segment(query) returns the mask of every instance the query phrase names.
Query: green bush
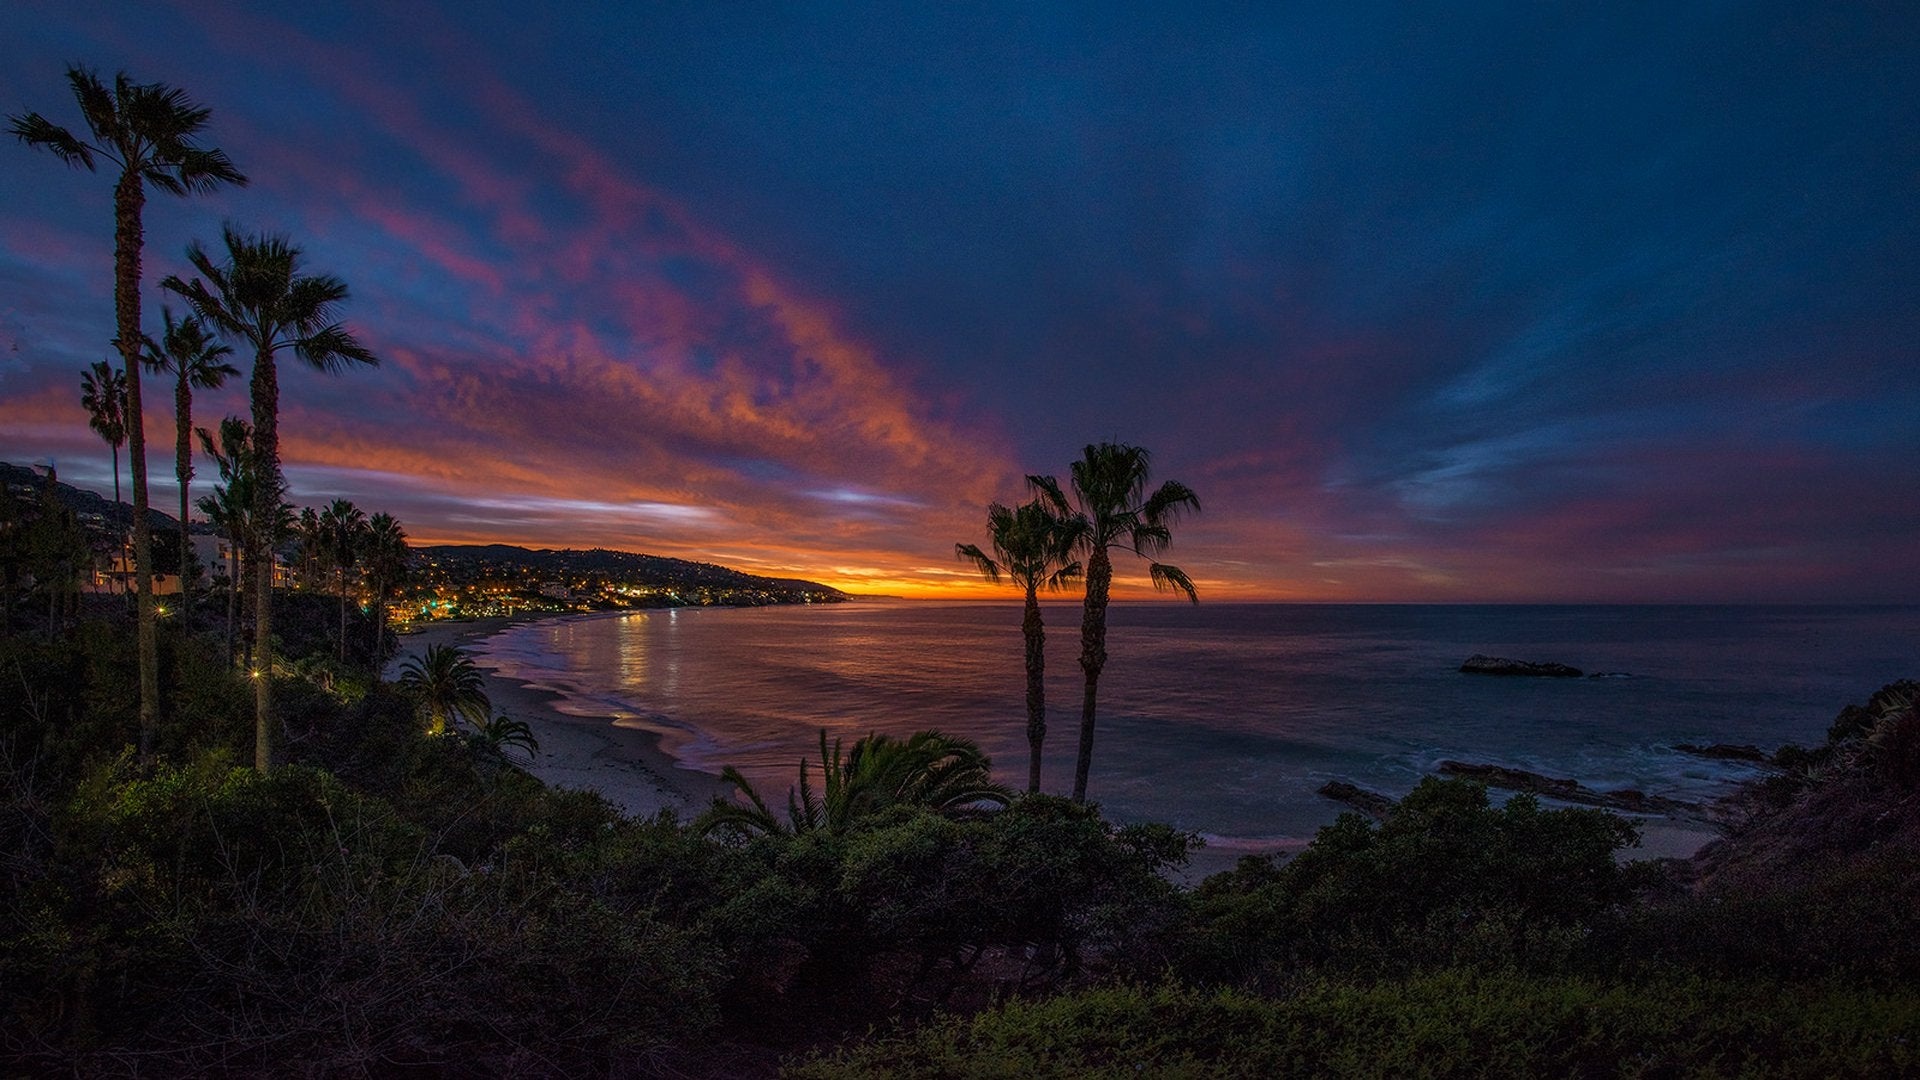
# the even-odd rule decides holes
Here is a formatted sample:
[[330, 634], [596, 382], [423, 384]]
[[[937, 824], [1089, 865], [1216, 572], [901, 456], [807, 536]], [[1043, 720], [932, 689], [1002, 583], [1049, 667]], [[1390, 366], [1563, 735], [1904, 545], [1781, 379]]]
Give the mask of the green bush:
[[1644, 983], [1494, 977], [1454, 970], [1370, 986], [1317, 981], [1286, 998], [1269, 999], [1229, 990], [1205, 992], [1168, 983], [1155, 989], [1106, 988], [1007, 1006], [857, 1046], [795, 1066], [786, 1075], [811, 1080], [869, 1077], [1368, 1077], [1900, 1077], [1920, 1068], [1920, 996], [1911, 989], [1879, 992], [1829, 985], [1797, 986], [1684, 978]]
[[1283, 982], [1298, 967], [1380, 972], [1465, 964], [1551, 970], [1571, 960], [1595, 928], [1611, 919], [1632, 896], [1636, 872], [1619, 867], [1613, 852], [1637, 840], [1637, 829], [1625, 820], [1595, 809], [1541, 810], [1532, 796], [1517, 796], [1501, 807], [1490, 806], [1484, 786], [1467, 781], [1426, 779], [1379, 823], [1351, 813], [1322, 830], [1308, 848], [1283, 866], [1262, 858], [1245, 859], [1237, 869], [1208, 878], [1194, 891], [1194, 915], [1180, 970], [1203, 980]]

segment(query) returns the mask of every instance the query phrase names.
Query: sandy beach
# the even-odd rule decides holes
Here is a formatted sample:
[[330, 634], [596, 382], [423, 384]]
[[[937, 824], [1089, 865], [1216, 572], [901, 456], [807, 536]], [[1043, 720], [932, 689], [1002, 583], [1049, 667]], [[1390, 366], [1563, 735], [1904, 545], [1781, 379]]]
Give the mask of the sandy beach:
[[[703, 811], [716, 796], [725, 796], [732, 790], [714, 775], [682, 768], [659, 747], [657, 736], [646, 731], [617, 725], [608, 718], [576, 716], [559, 710], [556, 694], [498, 675], [481, 665], [494, 712], [529, 724], [540, 748], [525, 770], [555, 787], [594, 790], [628, 815], [645, 818], [670, 809], [683, 821]], [[405, 658], [422, 655], [431, 645], [466, 646], [515, 624], [556, 616], [532, 615], [422, 624], [415, 632], [399, 636], [399, 648], [389, 672], [391, 678]]]

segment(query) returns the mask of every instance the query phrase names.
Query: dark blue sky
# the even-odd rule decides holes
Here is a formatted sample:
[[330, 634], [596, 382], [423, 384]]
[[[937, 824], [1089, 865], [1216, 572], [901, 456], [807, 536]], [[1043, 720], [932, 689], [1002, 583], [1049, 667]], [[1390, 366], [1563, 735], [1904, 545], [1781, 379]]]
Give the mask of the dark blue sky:
[[[1057, 471], [1089, 440], [1136, 441], [1207, 504], [1172, 552], [1212, 596], [1386, 599], [1920, 600], [1920, 12], [1906, 5], [1541, 5], [1171, 11], [1164, 5], [873, 6], [527, 5], [27, 5], [0, 14], [0, 107], [79, 123], [60, 75], [69, 60], [180, 85], [214, 110], [212, 132], [256, 183], [245, 192], [151, 204], [149, 277], [180, 269], [180, 249], [226, 220], [286, 232], [357, 291], [348, 317], [388, 361], [377, 374], [287, 379], [289, 462], [296, 500], [344, 495], [397, 513], [420, 538], [606, 544], [800, 572], [854, 588], [927, 593], [968, 587], [950, 545], [976, 536], [985, 500], [1018, 498], [1022, 472]], [[0, 457], [45, 460], [108, 487], [106, 455], [78, 409], [77, 373], [111, 334], [108, 185], [15, 144], [0, 163]]]

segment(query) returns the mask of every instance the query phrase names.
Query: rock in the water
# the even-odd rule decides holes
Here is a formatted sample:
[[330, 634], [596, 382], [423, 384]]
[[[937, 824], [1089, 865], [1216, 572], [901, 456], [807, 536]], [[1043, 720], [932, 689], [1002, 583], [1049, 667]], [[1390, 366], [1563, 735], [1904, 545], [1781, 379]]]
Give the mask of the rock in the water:
[[1623, 672], [1596, 672], [1588, 675], [1587, 678], [1592, 679], [1626, 679], [1634, 677], [1631, 674]]
[[1437, 771], [1446, 775], [1474, 780], [1495, 788], [1542, 795], [1568, 802], [1637, 813], [1658, 814], [1701, 820], [1708, 820], [1707, 810], [1696, 804], [1628, 789], [1601, 791], [1589, 788], [1572, 779], [1547, 777], [1533, 772], [1488, 764], [1472, 764], [1448, 760], [1440, 762]]
[[1344, 781], [1329, 781], [1318, 790], [1318, 794], [1342, 803], [1378, 820], [1384, 819], [1395, 804], [1395, 800], [1383, 794], [1365, 789]]
[[1753, 745], [1719, 743], [1704, 745], [1680, 743], [1674, 745], [1673, 749], [1679, 752], [1709, 759], [1739, 761], [1768, 765], [1773, 763], [1772, 755]]
[[1459, 669], [1462, 673], [1490, 675], [1572, 678], [1582, 677], [1581, 669], [1562, 664], [1522, 661], [1476, 654], [1465, 661]]

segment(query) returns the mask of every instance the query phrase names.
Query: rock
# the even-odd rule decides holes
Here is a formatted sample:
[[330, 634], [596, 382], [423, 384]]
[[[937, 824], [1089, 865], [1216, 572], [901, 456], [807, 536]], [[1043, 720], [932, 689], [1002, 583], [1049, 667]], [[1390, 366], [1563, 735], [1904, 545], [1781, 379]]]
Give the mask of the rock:
[[1744, 744], [1729, 744], [1719, 743], [1703, 745], [1680, 743], [1673, 746], [1675, 751], [1709, 759], [1739, 761], [1765, 765], [1773, 765], [1773, 756], [1755, 746]]
[[1359, 787], [1348, 782], [1335, 780], [1329, 782], [1318, 789], [1318, 794], [1342, 803], [1378, 820], [1383, 820], [1395, 804], [1395, 800], [1383, 794]]
[[1459, 670], [1463, 673], [1490, 675], [1571, 678], [1582, 677], [1581, 670], [1564, 664], [1521, 661], [1476, 654], [1464, 662]]
[[1592, 679], [1625, 679], [1634, 678], [1631, 674], [1623, 672], [1596, 672], [1588, 675], [1587, 678]]
[[1661, 814], [1698, 820], [1711, 820], [1709, 812], [1697, 804], [1649, 794], [1633, 789], [1602, 791], [1589, 788], [1572, 779], [1554, 778], [1531, 772], [1497, 765], [1465, 763], [1447, 760], [1439, 764], [1438, 771], [1445, 775], [1474, 780], [1495, 788], [1541, 795], [1578, 804], [1645, 814]]

